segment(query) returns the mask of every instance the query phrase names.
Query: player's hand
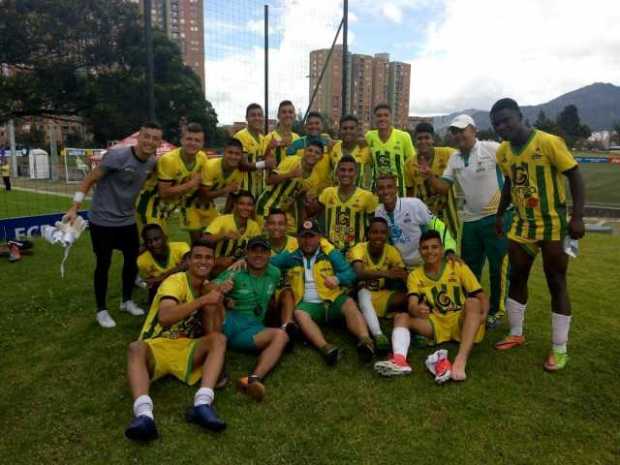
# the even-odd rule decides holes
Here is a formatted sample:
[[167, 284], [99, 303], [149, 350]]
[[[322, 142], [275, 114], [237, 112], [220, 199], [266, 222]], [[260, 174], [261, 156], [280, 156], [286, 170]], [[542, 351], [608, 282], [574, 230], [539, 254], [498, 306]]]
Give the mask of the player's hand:
[[202, 174], [199, 172], [195, 172], [197, 173], [193, 173], [189, 181], [192, 187], [196, 188], [200, 186], [202, 179]]
[[406, 281], [408, 274], [407, 270], [393, 268], [395, 269], [390, 269], [385, 272], [385, 278], [389, 279]]
[[245, 270], [247, 265], [245, 259], [241, 258], [230, 265], [226, 270], [236, 272]]
[[420, 173], [425, 179], [431, 177], [433, 173], [431, 168], [427, 160], [423, 158], [419, 158], [419, 160], [417, 166], [418, 170]]
[[274, 158], [270, 157], [264, 159], [265, 165], [265, 169], [270, 170], [274, 169], [276, 166], [276, 162]]
[[219, 291], [220, 291], [224, 294], [226, 294], [232, 290], [234, 286], [234, 282], [233, 282], [232, 278], [228, 278], [228, 279], [221, 283], [218, 287]]
[[339, 281], [337, 277], [335, 276], [325, 276], [324, 279], [324, 285], [329, 289], [335, 289], [339, 287]]
[[275, 149], [276, 148], [280, 145], [280, 141], [273, 137], [270, 141], [268, 148], [271, 150]]
[[224, 296], [222, 292], [218, 289], [213, 289], [206, 294], [200, 297], [201, 303], [203, 305], [211, 305], [220, 304], [223, 302]]
[[239, 191], [240, 187], [240, 183], [238, 182], [234, 182], [232, 183], [227, 185], [224, 189], [225, 191], [229, 193], [233, 193]]
[[496, 235], [500, 238], [504, 236], [503, 217], [503, 215], [496, 215], [495, 225], [495, 229]]
[[569, 235], [572, 239], [580, 239], [584, 237], [585, 233], [585, 226], [582, 218], [573, 216], [570, 220], [568, 225], [568, 229]]
[[417, 317], [426, 319], [427, 318], [428, 318], [431, 312], [431, 308], [427, 305], [424, 303], [420, 303], [415, 306], [414, 313], [415, 313]]
[[462, 264], [464, 263], [462, 259], [456, 255], [453, 251], [448, 251], [446, 254], [446, 258], [453, 266], [455, 263]]
[[62, 221], [71, 224], [73, 224], [77, 217], [77, 208], [73, 205], [65, 214], [62, 219]]
[[303, 173], [303, 170], [300, 163], [300, 165], [295, 168], [288, 173], [290, 178], [293, 178], [302, 177]]

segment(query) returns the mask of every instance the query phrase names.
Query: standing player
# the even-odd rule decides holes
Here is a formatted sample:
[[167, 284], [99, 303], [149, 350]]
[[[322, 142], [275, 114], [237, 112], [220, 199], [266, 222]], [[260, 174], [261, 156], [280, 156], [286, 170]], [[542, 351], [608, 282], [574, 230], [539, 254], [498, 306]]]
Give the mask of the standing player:
[[209, 159], [202, 172], [202, 185], [200, 193], [201, 197], [206, 204], [206, 210], [201, 210], [201, 224], [202, 228], [200, 232], [212, 222], [219, 214], [215, 204], [216, 198], [223, 198], [226, 200], [225, 211], [230, 211], [231, 204], [228, 196], [232, 193], [238, 192], [242, 184], [245, 173], [240, 170], [240, 166], [243, 156], [243, 148], [240, 141], [231, 137], [225, 144], [223, 157], [210, 160]]
[[241, 191], [234, 195], [233, 206], [233, 213], [219, 216], [212, 221], [205, 231], [205, 238], [216, 243], [215, 253], [216, 257], [216, 273], [230, 266], [235, 260], [240, 258], [244, 255], [247, 243], [250, 238], [261, 234], [261, 230], [257, 222], [252, 219], [254, 212], [254, 200], [251, 194], [247, 191]]
[[407, 276], [405, 265], [398, 250], [387, 243], [389, 232], [387, 221], [380, 217], [374, 217], [370, 222], [367, 232], [368, 241], [357, 244], [348, 252], [348, 259], [352, 264], [358, 278], [358, 291], [357, 295], [360, 308], [375, 342], [378, 351], [383, 352], [389, 350], [389, 341], [383, 333], [379, 321], [379, 317], [384, 317], [393, 312], [406, 311], [407, 305], [407, 297], [405, 293], [398, 290], [400, 283], [403, 289]]
[[396, 178], [398, 196], [406, 197], [407, 189], [411, 183], [407, 175], [406, 162], [416, 154], [409, 133], [393, 127], [391, 121], [391, 107], [387, 104], [379, 104], [374, 109], [374, 116], [377, 129], [366, 132], [366, 140], [369, 148], [373, 169], [373, 180], [375, 184], [380, 174], [392, 174]]
[[148, 179], [137, 200], [136, 208], [140, 227], [146, 224], [160, 224], [165, 231], [168, 217], [175, 209], [179, 208], [181, 213], [181, 227], [189, 232], [192, 238], [196, 238], [196, 234], [191, 232], [200, 228], [198, 189], [201, 183], [201, 174], [207, 162], [207, 155], [201, 150], [204, 144], [204, 131], [198, 123], [190, 123], [182, 129], [181, 147], [166, 153], [157, 162], [157, 169]]
[[[567, 344], [571, 318], [571, 311], [566, 278], [568, 259], [563, 242], [568, 238], [579, 239], [585, 235], [583, 216], [585, 186], [577, 164], [562, 138], [526, 127], [518, 104], [513, 99], [501, 99], [494, 104], [491, 111], [491, 118], [494, 128], [504, 141], [497, 153], [497, 160], [505, 177], [501, 200], [496, 219], [496, 231], [503, 234], [502, 217], [511, 201], [516, 208], [515, 220], [508, 234], [511, 271], [509, 295], [506, 306], [510, 327], [510, 336], [496, 344], [497, 349], [507, 349], [524, 344], [523, 327], [524, 314], [528, 298], [527, 284], [532, 264], [538, 251], [542, 251], [544, 269], [551, 297], [552, 321], [552, 350], [544, 364], [546, 371], [554, 371], [564, 368], [568, 361]], [[568, 179], [573, 201], [573, 208], [570, 222], [566, 217], [566, 198], [563, 175]]]
[[189, 252], [190, 248], [185, 242], [169, 242], [167, 237], [161, 226], [157, 224], [147, 224], [142, 230], [141, 236], [146, 250], [138, 256], [137, 263], [139, 274], [144, 279], [148, 286], [149, 290], [149, 305], [154, 298], [158, 288], [162, 281], [171, 275], [187, 269], [184, 259], [185, 255]]
[[128, 379], [134, 402], [133, 407], [134, 417], [124, 434], [130, 439], [146, 441], [158, 438], [153, 412], [153, 402], [149, 394], [150, 383], [169, 374], [190, 386], [201, 380], [201, 387], [195, 394], [193, 407], [188, 411], [187, 420], [213, 431], [222, 431], [227, 425], [218, 418], [212, 407], [215, 384], [222, 369], [226, 347], [226, 338], [219, 332], [205, 332], [211, 314], [222, 311], [223, 292], [227, 292], [231, 287], [225, 284], [205, 294], [204, 284], [214, 264], [214, 254], [213, 245], [205, 241], [195, 241], [191, 248], [188, 271], [171, 275], [161, 284], [140, 334], [139, 340], [131, 343], [128, 352]]
[[357, 165], [355, 160], [352, 156], [346, 155], [339, 159], [336, 172], [339, 186], [326, 188], [319, 196], [318, 201], [323, 211], [324, 230], [328, 231], [327, 238], [334, 246], [344, 254], [355, 244], [361, 242], [366, 236], [366, 226], [378, 204], [377, 199], [372, 192], [356, 187], [355, 181], [357, 174]]
[[331, 164], [333, 175], [334, 185], [337, 181], [336, 170], [338, 162], [343, 155], [349, 155], [353, 157], [357, 164], [357, 176], [355, 180], [355, 185], [367, 190], [372, 190], [373, 175], [369, 149], [363, 136], [360, 141], [360, 130], [359, 121], [357, 117], [353, 115], [346, 115], [340, 121], [340, 127], [339, 134], [341, 139], [335, 143], [330, 152]]
[[276, 365], [289, 339], [286, 332], [279, 328], [265, 328], [264, 321], [269, 303], [280, 281], [280, 270], [269, 263], [271, 252], [270, 243], [266, 238], [258, 236], [248, 240], [246, 255], [246, 269], [239, 271], [226, 271], [215, 281], [222, 284], [231, 279], [234, 287], [226, 295], [234, 301], [234, 307], [227, 310], [222, 333], [227, 337], [229, 348], [238, 351], [260, 352], [257, 364], [247, 377], [242, 377], [237, 384], [239, 389], [257, 401], [261, 401], [265, 393], [263, 379]]
[[106, 298], [109, 271], [113, 249], [120, 250], [123, 254], [122, 287], [122, 298], [120, 309], [136, 316], [144, 315], [144, 311], [132, 301], [132, 294], [137, 271], [137, 259], [139, 248], [139, 238], [136, 223], [135, 201], [145, 181], [155, 168], [154, 156], [162, 140], [162, 129], [157, 123], [147, 122], [140, 129], [136, 146], [119, 148], [108, 151], [99, 165], [84, 178], [73, 198], [73, 204], [64, 217], [68, 221], [73, 222], [76, 218], [81, 204], [93, 185], [98, 185], [93, 195], [89, 216], [89, 226], [93, 250], [96, 256], [96, 266], [94, 276], [94, 285], [97, 308], [96, 321], [104, 328], [113, 328], [116, 324], [107, 310]]
[[416, 198], [399, 198], [397, 194], [397, 187], [395, 177], [389, 174], [381, 175], [377, 180], [377, 192], [381, 203], [375, 211], [375, 215], [384, 219], [388, 222], [391, 243], [399, 250], [405, 264], [409, 270], [422, 263], [419, 251], [419, 239], [424, 231], [430, 229], [437, 230], [441, 236], [447, 256], [453, 258], [456, 247], [456, 243], [443, 222], [433, 216], [427, 206], [420, 200]]
[[0, 175], [2, 176], [6, 192], [11, 191], [10, 172], [11, 173], [10, 161], [6, 156], [0, 157]]
[[444, 222], [448, 227], [453, 238], [457, 238], [460, 226], [455, 197], [455, 188], [453, 184], [446, 194], [435, 191], [431, 185], [428, 177], [432, 175], [439, 176], [443, 175], [450, 157], [456, 150], [450, 147], [434, 147], [434, 129], [431, 124], [423, 122], [417, 125], [414, 132], [414, 142], [417, 154], [409, 160], [408, 171], [413, 183], [413, 195], [421, 200], [428, 206], [432, 213]]
[[[459, 147], [459, 152], [452, 155], [441, 178], [433, 174], [428, 167], [420, 167], [422, 173], [437, 192], [447, 194], [456, 181], [460, 186], [465, 196], [465, 207], [463, 213], [463, 227], [461, 243], [461, 256], [480, 281], [485, 260], [489, 262], [489, 276], [491, 291], [491, 308], [489, 312], [487, 324], [490, 329], [496, 327], [504, 313], [508, 274], [507, 241], [505, 237], [497, 237], [495, 230], [496, 213], [504, 180], [497, 164], [495, 155], [499, 145], [496, 141], [479, 141], [476, 136], [476, 128], [474, 120], [466, 113], [456, 117], [450, 124], [450, 131]], [[504, 223], [510, 224], [512, 212], [505, 212]]]
[[263, 143], [264, 143], [263, 152], [266, 160], [271, 159], [276, 167], [287, 157], [287, 148], [291, 143], [299, 138], [298, 134], [292, 131], [292, 127], [296, 117], [295, 108], [292, 102], [288, 100], [280, 101], [277, 114], [278, 124], [277, 128], [265, 136]]
[[449, 341], [456, 341], [460, 343], [457, 355], [451, 367], [447, 356], [434, 361], [429, 368], [435, 376], [435, 380], [440, 383], [449, 380], [462, 381], [466, 380], [466, 367], [468, 358], [474, 343], [480, 342], [484, 336], [486, 314], [489, 308], [489, 303], [477, 279], [465, 264], [458, 262], [449, 262], [444, 257], [444, 251], [439, 233], [431, 230], [424, 233], [420, 239], [420, 248], [424, 262], [423, 266], [415, 269], [409, 276], [407, 282], [409, 297], [409, 312], [395, 315], [394, 328], [392, 335], [393, 356], [389, 360], [375, 363], [375, 369], [381, 374], [387, 376], [401, 375], [412, 373], [406, 359], [410, 342], [410, 330], [425, 337], [432, 339], [437, 344]]
[[298, 233], [299, 249], [291, 253], [283, 252], [271, 258], [272, 264], [284, 270], [288, 270], [295, 299], [295, 318], [305, 336], [321, 353], [328, 365], [336, 365], [341, 353], [338, 347], [327, 342], [318, 323], [328, 323], [344, 317], [348, 330], [358, 338], [358, 354], [363, 361], [369, 361], [374, 355], [374, 345], [368, 334], [366, 324], [354, 300], [346, 294], [344, 287], [352, 285], [356, 277], [355, 273], [343, 256], [330, 244], [322, 239], [318, 224], [314, 221], [306, 220], [301, 226]]
[[262, 133], [264, 122], [264, 116], [262, 108], [258, 103], [251, 103], [246, 109], [246, 114], [247, 128], [241, 130], [235, 133], [233, 137], [242, 143], [244, 155], [242, 166], [247, 170], [244, 175], [242, 189], [250, 192], [256, 200], [264, 188], [264, 171], [268, 166], [264, 159], [263, 148], [264, 150], [264, 136]]

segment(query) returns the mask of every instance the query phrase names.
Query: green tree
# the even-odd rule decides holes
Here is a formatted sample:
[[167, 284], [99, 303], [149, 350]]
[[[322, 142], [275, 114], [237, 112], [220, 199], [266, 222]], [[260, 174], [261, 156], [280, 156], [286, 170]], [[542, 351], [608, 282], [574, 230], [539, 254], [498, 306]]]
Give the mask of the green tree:
[[571, 104], [566, 106], [558, 116], [557, 123], [561, 131], [561, 134], [565, 139], [570, 148], [580, 139], [587, 139], [591, 134], [591, 129], [586, 125], [581, 123], [579, 116], [577, 107]]
[[559, 135], [561, 132], [559, 127], [557, 123], [546, 116], [545, 112], [541, 110], [538, 114], [535, 122], [534, 123], [534, 127], [543, 131], [553, 134]]

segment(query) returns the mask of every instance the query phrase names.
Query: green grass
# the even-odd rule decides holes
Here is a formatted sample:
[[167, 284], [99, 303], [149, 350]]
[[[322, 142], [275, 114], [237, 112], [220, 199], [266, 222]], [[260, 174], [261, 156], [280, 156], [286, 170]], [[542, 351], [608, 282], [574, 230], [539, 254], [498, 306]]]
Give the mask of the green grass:
[[[620, 321], [616, 310], [620, 293], [613, 272], [618, 266], [619, 237], [591, 235], [581, 242], [581, 256], [570, 264], [569, 280], [575, 316], [570, 341], [571, 360], [565, 372], [546, 374], [541, 366], [550, 346], [549, 298], [538, 259], [532, 274], [526, 332], [527, 346], [504, 353], [493, 351], [492, 344], [505, 334], [505, 327], [492, 332], [473, 352], [467, 383], [436, 386], [422, 364], [430, 350], [415, 350], [409, 355], [415, 373], [404, 379], [383, 379], [358, 363], [352, 340], [339, 329], [327, 330], [330, 337], [344, 344], [346, 355], [336, 369], [326, 368], [315, 351], [300, 346], [287, 356], [267, 381], [267, 398], [257, 405], [228, 387], [216, 394], [216, 407], [229, 426], [222, 435], [207, 434], [184, 422], [183, 413], [196, 390], [171, 379], [157, 381], [151, 390], [161, 439], [147, 446], [129, 443], [122, 433], [131, 416], [131, 398], [126, 385], [126, 346], [137, 336], [142, 320], [118, 312], [120, 259], [116, 255], [110, 280], [109, 304], [118, 327], [105, 331], [96, 326], [91, 285], [93, 262], [88, 236], [81, 239], [71, 252], [64, 281], [57, 273], [63, 250], [37, 241], [34, 255], [14, 264], [0, 260], [3, 298], [0, 346], [0, 463], [22, 464], [161, 463], [242, 464], [518, 464], [612, 464], [620, 462], [620, 419], [617, 369], [620, 358]], [[230, 352], [227, 363], [233, 379], [244, 374], [253, 364], [254, 357]], [[144, 291], [138, 291], [136, 300], [144, 302]], [[456, 346], [447, 345], [453, 356]]]
[[614, 164], [581, 164], [579, 168], [583, 174], [586, 185], [586, 206], [592, 203], [620, 207], [620, 165]]
[[[15, 190], [15, 189], [10, 192], [6, 192], [0, 189], [0, 219], [7, 218], [25, 216], [31, 216], [45, 214], [65, 212], [71, 205], [71, 198], [43, 193], [37, 193]], [[83, 208], [87, 209], [90, 202], [86, 201]]]

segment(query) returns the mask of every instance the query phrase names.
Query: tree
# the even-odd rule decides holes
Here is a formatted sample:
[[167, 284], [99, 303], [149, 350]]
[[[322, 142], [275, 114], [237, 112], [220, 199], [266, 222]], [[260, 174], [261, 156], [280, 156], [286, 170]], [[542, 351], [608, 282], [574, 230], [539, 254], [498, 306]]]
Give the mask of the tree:
[[536, 121], [534, 123], [534, 127], [543, 131], [553, 134], [560, 135], [560, 129], [555, 121], [548, 119], [544, 111], [541, 110], [538, 114]]
[[588, 138], [591, 134], [591, 130], [587, 125], [581, 124], [577, 107], [571, 104], [566, 106], [558, 116], [557, 122], [562, 134], [570, 148], [573, 146], [577, 140]]
[[[29, 116], [53, 117], [74, 115], [83, 116], [94, 129], [96, 141], [100, 144], [123, 137], [136, 128], [147, 118], [145, 49], [142, 23], [137, 5], [127, 0], [80, 0], [3, 0], [0, 18], [0, 63], [9, 64], [9, 76], [0, 76], [0, 123], [8, 119]], [[164, 129], [164, 136], [175, 143], [178, 139], [180, 118], [201, 123], [205, 129], [207, 138], [216, 134], [217, 116], [212, 106], [204, 97], [199, 79], [191, 69], [183, 65], [179, 47], [162, 34], [154, 33], [154, 45], [156, 111]]]
[[616, 121], [615, 123], [614, 121], [612, 132], [610, 136], [610, 141], [612, 145], [620, 145], [620, 121]]

